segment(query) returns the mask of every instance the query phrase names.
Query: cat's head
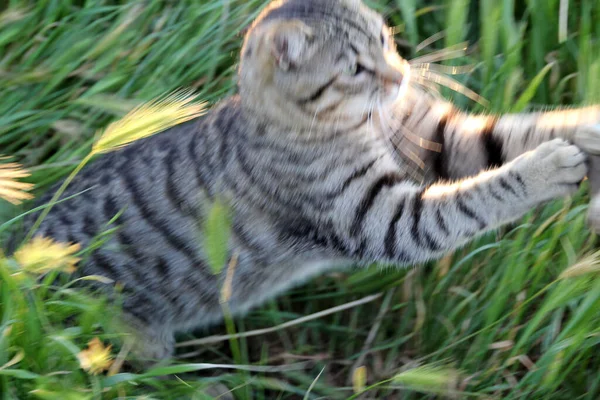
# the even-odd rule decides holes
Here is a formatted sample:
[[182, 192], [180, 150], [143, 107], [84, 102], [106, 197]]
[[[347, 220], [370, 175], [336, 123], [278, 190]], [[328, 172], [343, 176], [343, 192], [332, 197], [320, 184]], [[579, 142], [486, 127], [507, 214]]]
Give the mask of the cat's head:
[[274, 2], [263, 11], [249, 30], [242, 50], [239, 74], [239, 86], [243, 101], [256, 111], [297, 126], [334, 126], [340, 129], [358, 126], [366, 120], [370, 112], [390, 104], [398, 98], [407, 84], [408, 65], [398, 54], [390, 31], [381, 15], [368, 8], [359, 0], [284, 0]]

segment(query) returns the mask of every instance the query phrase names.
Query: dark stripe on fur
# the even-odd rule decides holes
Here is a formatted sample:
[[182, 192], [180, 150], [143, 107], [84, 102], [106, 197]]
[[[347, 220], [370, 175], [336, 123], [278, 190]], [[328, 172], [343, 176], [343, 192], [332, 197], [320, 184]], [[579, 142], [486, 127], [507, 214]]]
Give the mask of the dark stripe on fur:
[[337, 75], [330, 80], [326, 83], [320, 87], [312, 94], [306, 98], [304, 99], [300, 99], [298, 100], [298, 104], [303, 105], [314, 102], [320, 98], [328, 88], [330, 88], [335, 82], [337, 78]]
[[500, 177], [499, 180], [499, 182], [503, 189], [511, 193], [515, 196], [518, 196], [516, 192], [512, 186], [508, 183], [504, 177]]
[[450, 178], [449, 171], [448, 158], [447, 151], [448, 151], [445, 140], [445, 133], [449, 119], [451, 118], [449, 114], [442, 117], [438, 123], [433, 141], [438, 143], [442, 145], [442, 150], [436, 155], [433, 163], [435, 172], [439, 180], [447, 180]]
[[529, 127], [526, 132], [524, 136], [523, 145], [524, 149], [526, 147], [530, 140], [531, 136], [534, 132], [534, 128], [533, 127]]
[[524, 181], [519, 173], [513, 171], [509, 171], [509, 176], [515, 180], [521, 187], [524, 194], [525, 196], [527, 193], [527, 187]]
[[[193, 161], [194, 169], [194, 173], [196, 180], [197, 187], [206, 189], [208, 195], [210, 189], [206, 182], [206, 180], [202, 174], [201, 165], [205, 164], [207, 160], [200, 160], [200, 155], [196, 152], [200, 150], [201, 146], [199, 146], [198, 142], [203, 132], [194, 132], [192, 139], [189, 144], [187, 150], [190, 157]], [[201, 154], [205, 157], [207, 155]]]
[[427, 248], [431, 251], [438, 252], [441, 248], [441, 244], [436, 241], [430, 234], [428, 231], [424, 230], [423, 234]]
[[89, 237], [92, 238], [94, 237], [99, 233], [95, 221], [90, 214], [86, 214], [83, 219], [83, 221], [82, 232]]
[[497, 123], [497, 119], [492, 117], [491, 116], [486, 125], [481, 132], [481, 134], [487, 156], [487, 168], [497, 168], [504, 164], [505, 161], [503, 153], [503, 144], [501, 140], [494, 136], [494, 130]]
[[504, 199], [501, 195], [496, 192], [492, 186], [490, 186], [488, 190], [492, 197], [493, 197], [497, 200], [503, 202], [504, 200]]
[[175, 160], [179, 157], [179, 153], [175, 148], [171, 148], [165, 158], [166, 163], [165, 192], [165, 196], [177, 211], [186, 216], [196, 217], [193, 211], [186, 205], [186, 201], [184, 197], [180, 192], [179, 187], [176, 182], [176, 170], [174, 164]]
[[260, 256], [265, 251], [262, 247], [258, 245], [248, 232], [244, 229], [244, 225], [237, 221], [232, 224], [232, 234], [236, 237], [243, 247], [247, 249]]
[[104, 200], [103, 209], [104, 217], [107, 222], [113, 219], [120, 211], [118, 203], [114, 196], [110, 193], [105, 196]]
[[[348, 128], [349, 133], [350, 132], [358, 130], [360, 128], [366, 124], [369, 120], [371, 115], [369, 114], [371, 113], [367, 113], [360, 122], [355, 125]], [[342, 132], [337, 132], [339, 133], [335, 134], [339, 136], [341, 133]]]
[[62, 208], [54, 207], [54, 213], [58, 218], [61, 225], [65, 226], [69, 226], [73, 225], [73, 221], [72, 220], [68, 214], [68, 212], [65, 208], [61, 207]]
[[403, 177], [395, 172], [390, 172], [379, 177], [371, 186], [366, 193], [366, 194], [360, 202], [350, 229], [350, 233], [353, 237], [357, 236], [362, 226], [363, 221], [375, 202], [376, 199], [383, 189], [393, 186], [403, 181]]
[[224, 107], [219, 110], [215, 120], [214, 125], [221, 134], [219, 135], [220, 143], [218, 155], [218, 159], [223, 166], [227, 164], [230, 157], [229, 144], [229, 140], [233, 137], [239, 140], [241, 125], [243, 122], [241, 118], [241, 114], [238, 108], [230, 107]]
[[139, 264], [137, 265], [145, 265], [144, 257], [137, 249], [134, 241], [128, 233], [126, 232], [124, 227], [120, 227], [117, 232], [116, 237], [124, 253], [129, 256]]
[[[112, 261], [103, 255], [100, 250], [96, 250], [92, 253], [91, 260], [94, 265], [100, 272], [98, 275], [102, 275], [114, 280], [118, 282], [121, 277], [118, 268], [112, 264]], [[104, 272], [107, 275], [103, 275]]]
[[450, 233], [446, 222], [439, 208], [436, 211], [436, 217], [440, 228], [444, 234], [444, 235], [448, 236]]
[[402, 253], [404, 252], [400, 250], [396, 246], [397, 238], [397, 231], [396, 226], [399, 221], [404, 213], [405, 206], [406, 200], [402, 198], [402, 201], [396, 206], [396, 210], [388, 226], [387, 232], [385, 238], [385, 243], [384, 241], [386, 255], [391, 259], [395, 258], [397, 252]]
[[343, 183], [339, 190], [334, 191], [327, 195], [328, 198], [334, 198], [339, 196], [346, 191], [349, 186], [354, 182], [359, 179], [365, 176], [371, 169], [380, 158], [375, 158], [363, 166], [358, 169], [354, 170], [354, 171]]
[[412, 208], [412, 215], [413, 223], [411, 229], [411, 235], [413, 240], [417, 245], [422, 246], [422, 242], [420, 232], [420, 225], [422, 213], [423, 205], [423, 195], [426, 189], [423, 189], [415, 196], [413, 201]]
[[414, 241], [420, 246], [426, 247], [429, 251], [438, 251], [442, 246], [427, 232], [425, 228], [421, 228], [420, 225], [422, 215], [423, 203], [423, 195], [426, 190], [422, 190], [417, 196], [413, 204], [413, 225], [411, 231], [412, 236]]
[[487, 225], [485, 221], [473, 210], [468, 206], [465, 203], [460, 194], [456, 199], [457, 206], [459, 211], [471, 219], [477, 222], [480, 230], [484, 229]]
[[176, 235], [168, 225], [147, 203], [143, 201], [143, 194], [138, 186], [136, 181], [129, 171], [124, 171], [124, 182], [131, 195], [132, 202], [136, 207], [146, 222], [155, 228], [157, 232], [161, 234], [165, 239], [167, 243], [176, 250], [185, 255], [190, 261], [190, 263], [195, 264], [197, 260], [196, 255], [180, 237]]

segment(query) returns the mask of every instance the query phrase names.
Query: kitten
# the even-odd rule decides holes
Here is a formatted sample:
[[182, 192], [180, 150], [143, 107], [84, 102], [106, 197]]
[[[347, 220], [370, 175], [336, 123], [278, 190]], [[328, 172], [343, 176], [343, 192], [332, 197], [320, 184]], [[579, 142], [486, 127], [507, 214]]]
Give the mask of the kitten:
[[215, 106], [207, 115], [104, 156], [82, 171], [69, 187], [63, 198], [90, 189], [54, 207], [36, 234], [87, 246], [121, 210], [116, 233], [80, 266], [79, 274], [105, 275], [123, 286], [124, 320], [139, 337], [137, 353], [140, 358], [155, 360], [171, 356], [174, 344], [173, 333], [217, 322], [223, 317], [218, 295], [227, 269], [216, 276], [210, 271], [202, 244], [203, 223], [213, 201], [227, 200], [232, 212], [231, 256], [237, 258], [228, 308], [238, 315], [291, 287], [332, 268], [381, 262], [407, 266], [438, 258], [483, 233], [523, 216], [528, 210], [547, 201], [572, 194], [587, 173], [584, 151], [600, 154], [600, 107], [557, 112], [499, 116], [476, 116], [462, 113], [449, 104], [428, 94], [411, 78], [409, 65], [398, 54], [382, 17], [357, 0], [291, 0], [274, 2], [263, 11], [246, 35], [239, 70], [239, 93]]

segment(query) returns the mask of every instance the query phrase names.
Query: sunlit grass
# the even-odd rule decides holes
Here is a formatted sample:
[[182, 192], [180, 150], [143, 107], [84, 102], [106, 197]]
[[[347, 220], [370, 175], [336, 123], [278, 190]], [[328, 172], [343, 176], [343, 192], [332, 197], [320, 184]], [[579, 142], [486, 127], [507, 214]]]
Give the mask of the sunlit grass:
[[[0, 255], [0, 385], [4, 399], [111, 399], [115, 398], [202, 399], [208, 386], [216, 381], [228, 387], [238, 399], [315, 399], [382, 398], [393, 395], [403, 398], [599, 399], [600, 289], [596, 238], [585, 227], [587, 194], [582, 190], [568, 208], [557, 202], [528, 216], [519, 224], [482, 238], [440, 262], [406, 270], [374, 269], [324, 276], [228, 325], [198, 335], [235, 333], [236, 341], [181, 348], [177, 362], [144, 373], [126, 370], [82, 369], [80, 355], [95, 348], [88, 344], [97, 337], [99, 359], [110, 363], [107, 348], [117, 361], [125, 348], [123, 335], [106, 329], [116, 311], [102, 299], [77, 290], [68, 276], [57, 280], [56, 271], [32, 269], [30, 281], [14, 274], [26, 260]], [[0, 16], [0, 153], [12, 157], [8, 171], [13, 204], [32, 198], [34, 184], [40, 192], [61, 178], [75, 173], [92, 158], [164, 129], [162, 116], [173, 122], [182, 121], [180, 111], [186, 109], [190, 118], [201, 113], [204, 106], [189, 97], [179, 98], [168, 107], [151, 102], [183, 87], [193, 88], [197, 98], [213, 102], [235, 91], [234, 73], [241, 32], [266, 1], [146, 2], [99, 2], [13, 2]], [[550, 105], [600, 102], [600, 4], [595, 0], [569, 1], [569, 15], [560, 12], [560, 1], [444, 0], [369, 1], [387, 14], [409, 59], [467, 40], [473, 52], [455, 62], [476, 67], [473, 71], [456, 79], [490, 101], [489, 111], [500, 112]], [[377, 299], [295, 324], [287, 323], [370, 295], [386, 293]], [[85, 249], [54, 243], [70, 262], [47, 264], [71, 270]], [[21, 209], [0, 199], [0, 223], [13, 218]], [[485, 109], [462, 95], [449, 93], [460, 107], [481, 111]], [[221, 224], [216, 216], [210, 223], [216, 244], [221, 240]], [[415, 46], [433, 35], [445, 38], [419, 50]], [[216, 265], [223, 265], [220, 247], [211, 244]], [[223, 301], [230, 298], [230, 285], [224, 282]], [[22, 246], [41, 245], [33, 239]], [[190, 334], [179, 339], [194, 340]]]

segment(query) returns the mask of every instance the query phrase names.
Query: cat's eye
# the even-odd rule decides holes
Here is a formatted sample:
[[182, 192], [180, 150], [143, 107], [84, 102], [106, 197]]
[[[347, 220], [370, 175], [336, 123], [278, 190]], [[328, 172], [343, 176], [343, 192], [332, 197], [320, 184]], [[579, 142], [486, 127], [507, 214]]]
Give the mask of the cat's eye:
[[357, 76], [364, 72], [366, 69], [362, 64], [358, 63], [354, 63], [345, 70], [345, 73], [350, 76]]
[[381, 43], [381, 44], [384, 50], [387, 51], [390, 49], [390, 37], [388, 31], [383, 31], [381, 34], [381, 39], [380, 37]]
[[354, 72], [354, 74], [352, 75], [356, 76], [360, 75], [362, 72], [366, 71], [366, 69], [362, 64], [358, 63], [357, 62]]

